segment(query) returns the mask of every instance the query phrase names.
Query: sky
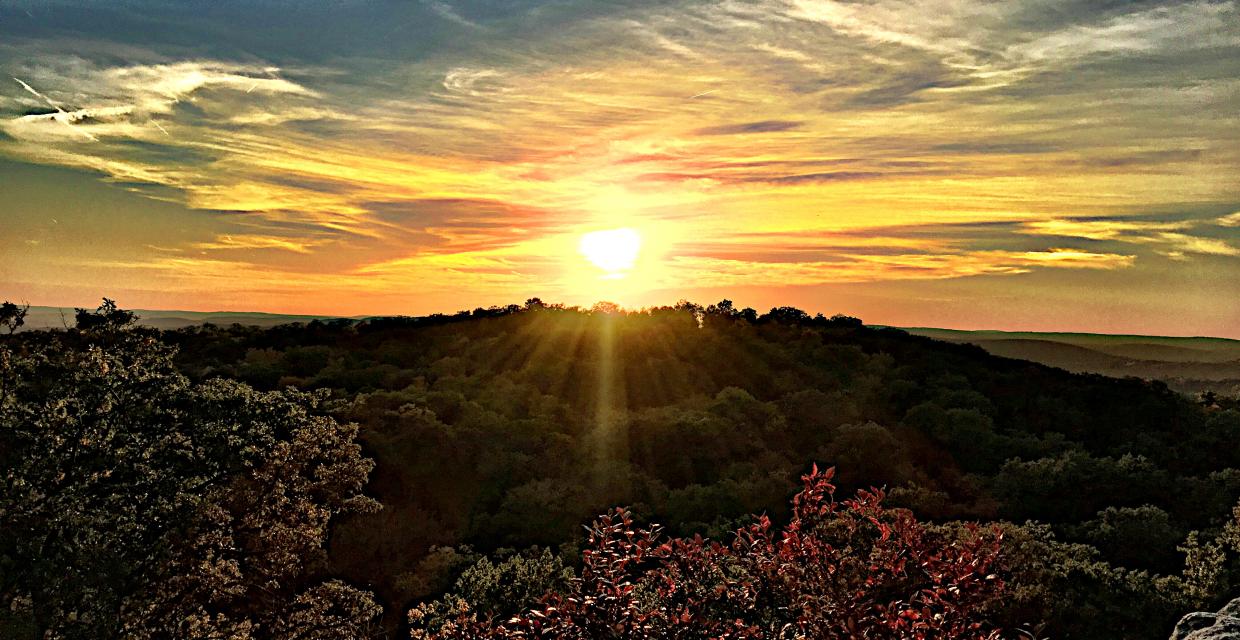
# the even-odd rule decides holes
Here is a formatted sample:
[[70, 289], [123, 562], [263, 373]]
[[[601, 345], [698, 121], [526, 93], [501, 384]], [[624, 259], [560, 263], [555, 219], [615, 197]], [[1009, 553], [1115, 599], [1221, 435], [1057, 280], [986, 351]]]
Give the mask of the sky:
[[92, 306], [105, 295], [130, 308], [258, 311], [338, 315], [419, 314], [541, 299], [583, 305], [606, 299], [631, 307], [726, 298], [761, 310], [782, 304], [893, 325], [1240, 337], [1240, 6], [1235, 1], [991, 0], [762, 0], [705, 2], [621, 0], [218, 0], [211, 2], [0, 0], [0, 297], [41, 305]]

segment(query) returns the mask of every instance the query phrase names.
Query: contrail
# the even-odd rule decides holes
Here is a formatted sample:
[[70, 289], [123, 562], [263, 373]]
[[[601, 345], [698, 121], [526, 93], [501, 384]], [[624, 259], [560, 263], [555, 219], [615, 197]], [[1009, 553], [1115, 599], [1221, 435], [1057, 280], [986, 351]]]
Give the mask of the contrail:
[[718, 91], [717, 89], [714, 89], [693, 95], [688, 99], [693, 99], [705, 96], [714, 93]]
[[162, 126], [157, 122], [159, 121], [152, 120], [152, 124], [167, 136], [171, 137], [170, 133]]
[[[59, 104], [39, 92], [19, 78], [13, 77], [13, 79], [23, 87], [28, 92], [44, 101], [61, 115], [69, 115]], [[71, 130], [93, 141], [98, 141], [98, 139], [90, 133], [80, 130], [64, 119], [53, 117], [53, 119], [67, 127]]]
[[61, 113], [65, 113], [63, 109], [58, 104], [36, 90], [28, 84], [19, 78], [13, 77], [13, 79], [21, 85], [28, 92], [44, 101]]

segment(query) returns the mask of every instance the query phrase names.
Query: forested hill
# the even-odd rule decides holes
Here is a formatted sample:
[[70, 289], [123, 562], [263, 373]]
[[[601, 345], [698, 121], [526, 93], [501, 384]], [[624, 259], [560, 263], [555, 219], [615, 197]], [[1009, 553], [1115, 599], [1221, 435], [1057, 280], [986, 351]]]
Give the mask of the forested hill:
[[812, 317], [792, 308], [761, 315], [726, 304], [625, 312], [604, 305], [589, 311], [531, 304], [444, 316], [318, 322], [265, 328], [203, 326], [163, 334], [180, 348], [176, 363], [191, 379], [236, 378], [263, 390], [290, 386], [329, 390], [336, 418], [359, 423], [367, 454], [378, 462], [366, 491], [386, 507], [379, 513], [350, 516], [331, 535], [331, 571], [377, 592], [395, 621], [407, 605], [443, 594], [462, 571], [488, 553], [496, 562], [537, 544], [571, 565], [583, 522], [611, 505], [631, 505], [640, 519], [665, 523], [673, 534], [701, 532], [721, 539], [749, 514], [764, 512], [783, 519], [798, 476], [813, 463], [838, 467], [841, 490], [886, 486], [890, 504], [910, 507], [922, 519], [1009, 520], [1015, 590], [999, 617], [1012, 624], [1046, 620], [1055, 637], [1165, 637], [1178, 612], [1222, 601], [1234, 558], [1203, 579], [1203, 563], [1240, 493], [1240, 414], [1235, 399], [1220, 398], [1205, 407], [1157, 383], [1075, 374], [891, 329], [865, 328], [857, 319]]
[[[950, 342], [975, 344], [996, 355], [1033, 361], [1075, 372], [1098, 373], [1114, 377], [1136, 377], [1166, 382], [1173, 389], [1192, 396], [1208, 392], [1230, 395], [1240, 394], [1240, 340], [1217, 338], [1039, 332], [976, 331], [913, 327], [898, 327], [910, 333]], [[134, 309], [138, 325], [160, 329], [179, 329], [204, 324], [270, 327], [292, 323], [329, 322], [339, 320], [362, 321], [368, 316], [342, 318], [331, 316], [293, 315], [250, 312], [210, 312]], [[74, 308], [31, 306], [24, 318], [23, 329], [60, 329], [73, 325]]]

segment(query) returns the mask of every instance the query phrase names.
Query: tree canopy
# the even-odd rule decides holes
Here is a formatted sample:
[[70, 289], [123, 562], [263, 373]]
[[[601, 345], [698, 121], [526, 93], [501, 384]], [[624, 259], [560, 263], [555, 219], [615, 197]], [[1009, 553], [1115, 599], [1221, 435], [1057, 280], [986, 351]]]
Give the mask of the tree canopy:
[[5, 637], [54, 638], [284, 638], [339, 637], [338, 630], [368, 628], [380, 611], [369, 595], [335, 580], [319, 579], [327, 558], [323, 548], [330, 519], [337, 514], [375, 510], [376, 504], [359, 493], [373, 464], [360, 456], [356, 425], [342, 425], [320, 411], [322, 395], [293, 391], [256, 391], [241, 383], [218, 379], [194, 384], [174, 368], [173, 351], [155, 332], [130, 328], [131, 315], [106, 303], [97, 314], [79, 313], [78, 328], [68, 331], [21, 334], [25, 339], [0, 343], [0, 467], [4, 470], [0, 509], [0, 607]]

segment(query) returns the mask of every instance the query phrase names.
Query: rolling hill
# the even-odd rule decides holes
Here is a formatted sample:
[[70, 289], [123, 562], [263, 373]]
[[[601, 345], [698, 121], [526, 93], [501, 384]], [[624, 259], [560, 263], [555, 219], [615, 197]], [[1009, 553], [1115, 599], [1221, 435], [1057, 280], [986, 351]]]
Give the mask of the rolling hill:
[[[300, 315], [225, 311], [199, 312], [193, 311], [134, 309], [140, 325], [161, 329], [176, 329], [208, 323], [223, 326], [238, 324], [248, 326], [269, 327], [298, 322], [307, 322], [317, 319], [323, 320], [331, 319], [331, 316]], [[75, 309], [71, 307], [30, 306], [24, 329], [52, 329], [73, 326]]]
[[1134, 377], [1164, 381], [1172, 388], [1185, 393], [1194, 394], [1209, 390], [1227, 395], [1240, 394], [1240, 340], [1206, 337], [1170, 337], [1073, 333], [1055, 333], [952, 330], [932, 328], [905, 328], [909, 333], [956, 343], [977, 345], [995, 355], [1032, 361], [1078, 373], [1095, 373], [1116, 377]]

